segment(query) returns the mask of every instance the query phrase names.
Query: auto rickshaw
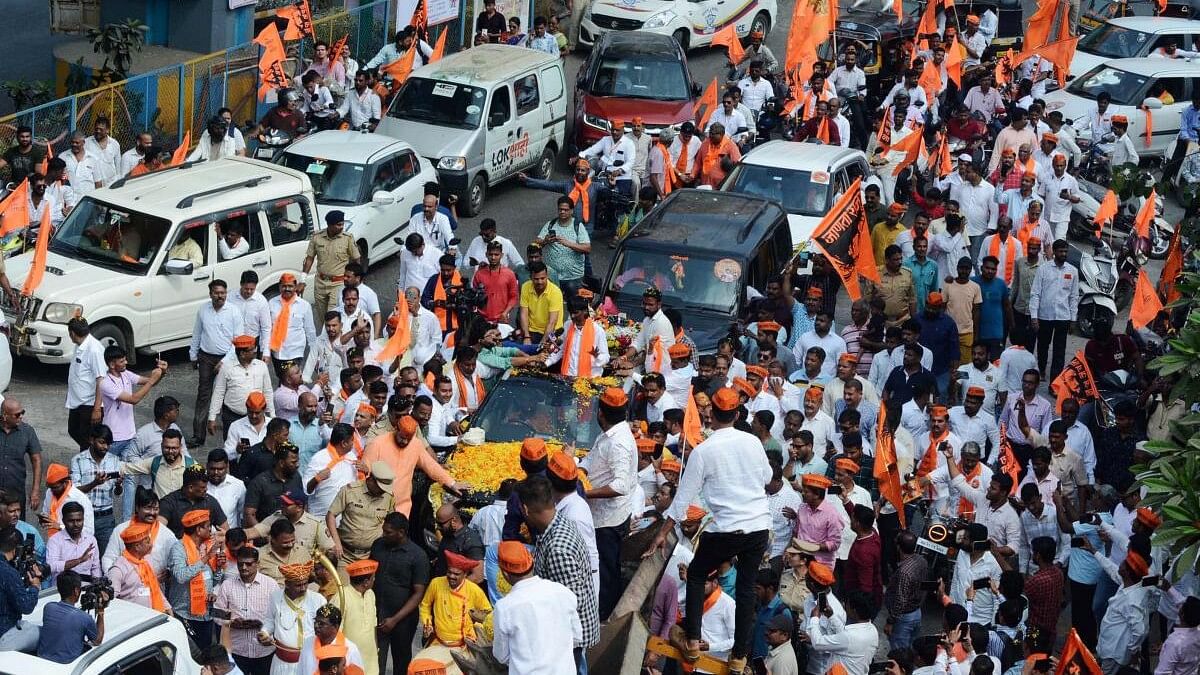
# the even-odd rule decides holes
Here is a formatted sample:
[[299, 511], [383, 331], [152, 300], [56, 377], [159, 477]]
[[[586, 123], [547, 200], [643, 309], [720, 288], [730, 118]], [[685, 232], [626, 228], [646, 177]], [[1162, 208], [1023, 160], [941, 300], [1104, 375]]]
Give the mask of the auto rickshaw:
[[856, 49], [859, 67], [865, 71], [867, 83], [867, 109], [873, 110], [895, 84], [907, 67], [907, 62], [903, 55], [905, 41], [912, 41], [916, 35], [917, 19], [910, 15], [899, 21], [893, 12], [855, 7], [841, 10], [833, 38], [822, 44], [818, 52], [819, 58], [836, 66], [843, 62], [846, 49], [853, 45]]

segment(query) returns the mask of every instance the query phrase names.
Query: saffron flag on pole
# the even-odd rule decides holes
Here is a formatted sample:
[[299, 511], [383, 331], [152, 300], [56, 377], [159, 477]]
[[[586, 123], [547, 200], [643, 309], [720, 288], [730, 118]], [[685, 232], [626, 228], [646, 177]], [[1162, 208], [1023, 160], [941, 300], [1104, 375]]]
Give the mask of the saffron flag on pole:
[[897, 460], [893, 434], [887, 423], [887, 405], [880, 405], [876, 425], [877, 430], [873, 476], [875, 477], [880, 495], [896, 508], [902, 528], [906, 528], [901, 478]]
[[33, 259], [20, 293], [25, 296], [31, 296], [40, 284], [45, 272], [48, 248], [52, 227], [50, 221], [50, 215], [51, 209], [47, 205], [42, 214]]
[[286, 88], [289, 83], [283, 64], [286, 58], [286, 53], [277, 28], [274, 24], [268, 24], [259, 33], [253, 41], [264, 48], [259, 60], [260, 85], [258, 92], [258, 100], [263, 100], [272, 89]]
[[400, 58], [393, 62], [382, 67], [380, 71], [392, 76], [391, 89], [392, 92], [397, 92], [412, 72], [414, 66], [416, 50], [419, 48], [416, 42]]
[[397, 311], [395, 312], [396, 324], [394, 331], [385, 344], [384, 348], [376, 356], [376, 360], [383, 365], [389, 363], [406, 352], [412, 341], [411, 334], [412, 315], [408, 310], [407, 300], [401, 290], [396, 305]]
[[26, 228], [30, 223], [31, 215], [29, 211], [29, 190], [28, 178], [26, 178], [0, 202], [0, 237], [6, 236], [11, 233]]
[[446, 44], [447, 35], [449, 31], [448, 27], [444, 27], [441, 31], [435, 45], [429, 60], [429, 63], [433, 63], [439, 61], [444, 55]]
[[813, 241], [824, 254], [841, 279], [851, 299], [856, 301], [862, 297], [858, 276], [863, 276], [878, 282], [879, 276], [874, 259], [866, 213], [862, 195], [860, 177], [852, 184], [818, 225], [811, 235]]
[[1012, 487], [1009, 494], [1015, 494], [1019, 483], [1020, 469], [1019, 463], [1012, 448], [1011, 442], [1006, 433], [1007, 427], [1006, 423], [1001, 423], [999, 427], [1000, 448], [999, 449], [999, 467], [1001, 472], [1009, 476], [1012, 480]]
[[170, 166], [177, 166], [181, 164], [185, 161], [188, 150], [190, 146], [190, 128], [185, 134], [180, 144], [172, 154], [172, 157]]
[[1094, 656], [1082, 641], [1073, 627], [1069, 633], [1058, 663], [1055, 675], [1101, 675], [1102, 671]]
[[1153, 284], [1151, 283], [1144, 267], [1139, 269], [1138, 276], [1134, 291], [1134, 295], [1130, 311], [1130, 320], [1136, 329], [1140, 329], [1153, 322], [1163, 309], [1163, 304]]
[[1156, 191], [1153, 187], [1151, 192], [1137, 214], [1134, 226], [1134, 230], [1138, 236], [1147, 239], [1150, 237], [1150, 226], [1157, 212], [1157, 198]]
[[[1181, 227], [1177, 224], [1170, 242], [1158, 284], [1157, 289], [1164, 302], [1169, 304], [1183, 296], [1176, 288], [1176, 283], [1182, 270], [1183, 264], [1181, 236]], [[0, 235], [4, 234], [0, 229]]]
[[1096, 226], [1096, 236], [1100, 238], [1104, 225], [1109, 224], [1116, 215], [1118, 210], [1118, 202], [1115, 194], [1110, 188], [1104, 196], [1092, 221]]
[[1079, 350], [1059, 375], [1052, 381], [1050, 388], [1056, 395], [1056, 409], [1060, 413], [1063, 402], [1069, 398], [1073, 398], [1081, 405], [1091, 400], [1100, 398], [1092, 373], [1082, 350]]
[[694, 397], [693, 387], [689, 387], [688, 397], [684, 413], [683, 426], [683, 436], [689, 447], [694, 448], [700, 444], [703, 440], [701, 418]]
[[744, 55], [744, 49], [737, 35], [735, 22], [729, 22], [725, 27], [718, 31], [713, 35], [712, 42], [714, 46], [722, 45], [726, 47], [727, 54], [729, 62], [735, 66], [740, 63]]
[[287, 19], [287, 25], [283, 36], [287, 40], [297, 40], [306, 37], [315, 38], [313, 18], [308, 0], [297, 0], [292, 5], [280, 7], [276, 11], [276, 16]]
[[715, 110], [718, 104], [718, 82], [715, 76], [708, 86], [707, 86], [695, 107], [695, 120], [698, 134], [703, 135], [708, 122], [709, 118]]
[[337, 40], [330, 49], [330, 64], [339, 62], [343, 54], [347, 52], [347, 47], [348, 33]]
[[45, 143], [46, 147], [46, 151], [42, 160], [38, 165], [37, 172], [45, 176], [48, 172], [49, 161], [55, 157], [54, 153], [49, 140], [47, 139]]

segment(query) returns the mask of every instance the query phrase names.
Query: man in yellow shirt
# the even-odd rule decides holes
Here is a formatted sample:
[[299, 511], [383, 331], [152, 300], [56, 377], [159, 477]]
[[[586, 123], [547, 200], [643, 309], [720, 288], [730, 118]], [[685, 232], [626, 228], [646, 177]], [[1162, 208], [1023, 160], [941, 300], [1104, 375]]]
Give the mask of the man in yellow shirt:
[[343, 617], [341, 627], [346, 639], [357, 645], [360, 652], [367, 655], [364, 659], [364, 675], [379, 675], [379, 659], [373, 657], [377, 654], [376, 629], [378, 623], [375, 596], [373, 589], [375, 574], [379, 566], [377, 561], [367, 559], [354, 562], [346, 566], [346, 571], [350, 584], [343, 588], [343, 592], [340, 596], [336, 595], [334, 601], [342, 611]]
[[523, 284], [521, 289], [519, 309], [520, 315], [520, 334], [525, 344], [537, 344], [543, 341], [547, 333], [553, 333], [563, 326], [563, 296], [559, 287], [549, 282], [547, 269], [544, 263], [533, 262], [529, 264], [530, 279]]
[[466, 577], [480, 562], [446, 550], [447, 575], [432, 579], [421, 603], [419, 612], [424, 638], [433, 640], [414, 659], [429, 658], [446, 663], [448, 673], [459, 673], [451, 655], [451, 650], [462, 650], [467, 641], [476, 639], [476, 623], [485, 624], [480, 627], [486, 637], [490, 630], [492, 608], [484, 591]]
[[897, 236], [906, 229], [900, 221], [906, 210], [906, 206], [898, 202], [894, 202], [889, 206], [886, 219], [874, 225], [871, 231], [871, 239], [875, 263], [878, 265], [882, 264], [887, 247], [895, 243]]

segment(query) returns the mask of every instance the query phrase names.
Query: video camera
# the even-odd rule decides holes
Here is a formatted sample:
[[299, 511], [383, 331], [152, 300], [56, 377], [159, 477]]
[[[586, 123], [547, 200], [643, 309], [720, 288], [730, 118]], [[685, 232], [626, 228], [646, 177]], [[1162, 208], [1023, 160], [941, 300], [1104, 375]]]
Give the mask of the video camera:
[[35, 535], [31, 533], [25, 535], [22, 545], [17, 549], [16, 554], [12, 561], [12, 565], [23, 578], [27, 577], [33, 569], [37, 569], [39, 576], [43, 579], [48, 579], [51, 574], [50, 567], [38, 560], [35, 548]]
[[81, 579], [86, 582], [81, 591], [79, 603], [82, 610], [96, 612], [104, 610], [115, 596], [113, 585], [110, 579], [104, 576], [80, 575]]
[[452, 286], [448, 289], [446, 303], [446, 307], [458, 313], [471, 313], [484, 307], [487, 302], [487, 296], [483, 289], [463, 285], [461, 286]]

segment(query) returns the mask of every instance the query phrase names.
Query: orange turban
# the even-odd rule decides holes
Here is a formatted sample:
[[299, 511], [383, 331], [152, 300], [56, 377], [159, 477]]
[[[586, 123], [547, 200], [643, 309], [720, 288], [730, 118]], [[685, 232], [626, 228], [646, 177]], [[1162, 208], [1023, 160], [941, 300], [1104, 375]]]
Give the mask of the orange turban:
[[833, 570], [828, 566], [822, 563], [813, 561], [807, 567], [807, 578], [812, 580], [813, 582], [822, 586], [831, 586], [834, 582], [834, 577]]
[[120, 535], [121, 540], [127, 545], [135, 543], [150, 536], [151, 526], [145, 523], [138, 521], [133, 521]]
[[419, 426], [413, 417], [406, 415], [398, 421], [398, 428], [404, 436], [414, 436]]
[[538, 461], [547, 457], [547, 448], [545, 440], [535, 437], [525, 439], [522, 443], [520, 451], [520, 458], [529, 461]]
[[367, 559], [348, 564], [346, 568], [347, 575], [352, 578], [354, 577], [370, 575], [376, 572], [379, 566], [378, 561]]
[[498, 547], [498, 553], [499, 565], [501, 569], [515, 574], [523, 574], [531, 569], [533, 564], [533, 559], [528, 549], [523, 543], [513, 540], [501, 541]]
[[808, 473], [803, 475], [801, 479], [802, 486], [824, 489], [828, 489], [833, 483], [828, 478], [823, 475], [819, 474]]
[[54, 484], [69, 479], [70, 474], [68, 468], [64, 465], [57, 463], [51, 463], [47, 469], [46, 474], [46, 479], [47, 485]]
[[183, 515], [181, 520], [183, 527], [191, 527], [200, 525], [210, 521], [210, 515], [208, 509], [198, 509], [189, 511]]

